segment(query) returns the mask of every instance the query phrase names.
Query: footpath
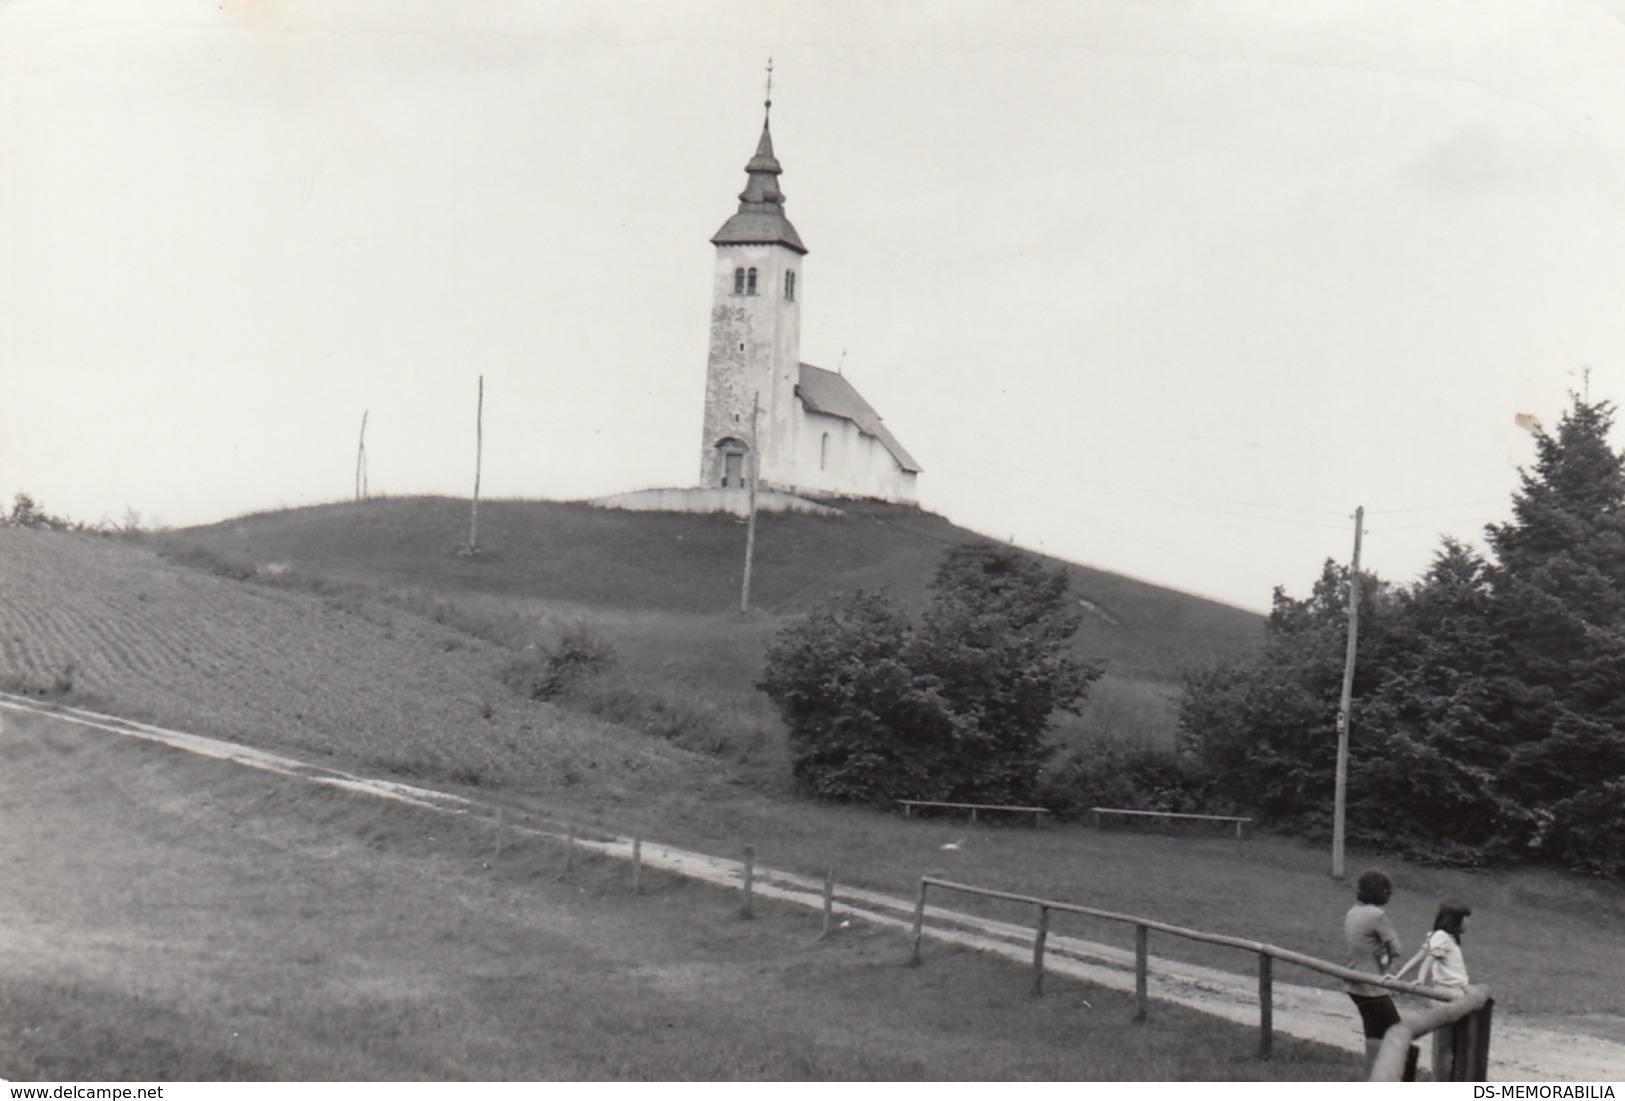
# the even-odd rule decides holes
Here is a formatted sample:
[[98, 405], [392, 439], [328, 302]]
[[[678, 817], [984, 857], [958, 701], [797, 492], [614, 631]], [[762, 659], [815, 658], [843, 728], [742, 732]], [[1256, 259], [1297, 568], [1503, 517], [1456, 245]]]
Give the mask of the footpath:
[[[458, 795], [418, 786], [362, 777], [215, 739], [74, 708], [49, 706], [0, 692], [0, 722], [7, 710], [37, 715], [304, 780], [448, 814], [495, 814], [495, 810]], [[1625, 1076], [1625, 1044], [1521, 1022], [1506, 1006], [1496, 1006], [1490, 1054], [1490, 1081], [1543, 1083], [1616, 1081]], [[1147, 990], [1153, 1001], [1170, 1002], [1256, 1029], [1259, 1019], [1256, 976], [1151, 956]], [[1281, 982], [1274, 982], [1273, 1028], [1279, 1033], [1357, 1052], [1362, 1044], [1350, 1002], [1340, 991]], [[635, 843], [642, 866], [735, 890], [743, 889], [744, 867], [739, 860], [690, 851], [655, 841], [577, 833], [573, 844], [612, 859], [632, 861]], [[921, 935], [930, 941], [960, 945], [1032, 966], [1032, 928], [952, 910], [931, 903]], [[1047, 937], [1045, 971], [1131, 994], [1135, 984], [1133, 952], [1053, 932]], [[915, 901], [837, 884], [832, 907], [838, 919], [912, 930]], [[751, 870], [754, 896], [821, 910], [824, 906], [823, 880], [755, 865]], [[514, 830], [563, 842], [572, 839], [566, 831], [515, 825]]]

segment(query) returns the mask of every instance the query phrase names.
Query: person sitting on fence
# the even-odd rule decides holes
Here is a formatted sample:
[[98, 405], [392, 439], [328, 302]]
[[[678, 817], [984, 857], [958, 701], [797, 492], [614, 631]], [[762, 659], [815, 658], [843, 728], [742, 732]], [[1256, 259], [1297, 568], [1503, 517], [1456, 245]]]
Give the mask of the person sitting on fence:
[[[1466, 903], [1448, 898], [1439, 906], [1432, 928], [1422, 947], [1394, 977], [1402, 978], [1414, 967], [1419, 967], [1416, 982], [1437, 987], [1457, 998], [1465, 995], [1469, 981], [1460, 944], [1471, 909]], [[1446, 1026], [1433, 1031], [1432, 1066], [1435, 1081], [1452, 1080], [1455, 1026]]]
[[[1347, 965], [1350, 969], [1375, 976], [1386, 976], [1401, 952], [1401, 945], [1390, 919], [1383, 908], [1392, 896], [1392, 883], [1380, 870], [1368, 870], [1360, 876], [1357, 885], [1357, 900], [1345, 917], [1344, 932], [1348, 950]], [[1369, 1078], [1385, 1033], [1401, 1019], [1392, 997], [1384, 987], [1350, 980], [1344, 986], [1360, 1013], [1365, 1039], [1364, 1077]]]

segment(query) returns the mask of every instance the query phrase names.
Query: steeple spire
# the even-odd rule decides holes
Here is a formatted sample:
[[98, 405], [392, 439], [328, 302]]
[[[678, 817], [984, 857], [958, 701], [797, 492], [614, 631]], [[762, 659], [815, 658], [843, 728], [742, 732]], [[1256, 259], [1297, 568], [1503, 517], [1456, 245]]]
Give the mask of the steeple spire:
[[768, 58], [763, 129], [755, 153], [746, 166], [747, 186], [739, 195], [740, 205], [737, 212], [712, 239], [713, 244], [779, 244], [804, 254], [807, 250], [784, 213], [785, 197], [779, 187], [778, 178], [782, 169], [774, 154], [770, 128], [772, 76], [772, 59]]

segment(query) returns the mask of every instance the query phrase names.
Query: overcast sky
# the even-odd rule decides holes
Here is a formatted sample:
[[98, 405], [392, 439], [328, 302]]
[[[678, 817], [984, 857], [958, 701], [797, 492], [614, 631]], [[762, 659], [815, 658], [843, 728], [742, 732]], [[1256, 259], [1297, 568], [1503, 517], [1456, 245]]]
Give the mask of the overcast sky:
[[809, 248], [802, 285], [802, 359], [847, 373], [923, 466], [921, 503], [969, 527], [1067, 558], [1263, 610], [1276, 583], [1304, 594], [1327, 556], [1348, 559], [1356, 505], [1367, 508], [1364, 563], [1392, 581], [1413, 580], [1447, 532], [1470, 541], [1506, 513], [1517, 470], [1535, 455], [1518, 413], [1555, 425], [1573, 389], [1625, 400], [1625, 25], [1620, 2], [1181, 3], [537, 2], [0, 0], [0, 495], [25, 490], [76, 520], [120, 519], [128, 508], [170, 526], [351, 497], [362, 412], [373, 492], [467, 494], [473, 486], [476, 379], [486, 381], [483, 496], [576, 497], [693, 481], [698, 472], [714, 232], [734, 210], [761, 124], [764, 64], [774, 58], [773, 132], [789, 214]]

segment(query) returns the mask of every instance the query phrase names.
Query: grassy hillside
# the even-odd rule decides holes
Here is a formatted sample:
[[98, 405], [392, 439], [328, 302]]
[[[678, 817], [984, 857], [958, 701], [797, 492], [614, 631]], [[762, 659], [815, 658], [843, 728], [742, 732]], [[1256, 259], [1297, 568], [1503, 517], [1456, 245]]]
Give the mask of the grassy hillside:
[[[381, 499], [257, 515], [175, 533], [170, 538], [248, 566], [281, 562], [301, 573], [454, 593], [540, 599], [609, 612], [717, 613], [737, 610], [743, 562], [745, 524], [731, 516], [624, 512], [575, 503], [482, 501], [479, 519], [480, 555], [458, 555], [468, 536], [468, 503], [444, 498]], [[931, 513], [903, 506], [847, 501], [841, 517], [768, 513], [759, 517], [752, 587], [753, 604], [775, 615], [800, 611], [833, 592], [859, 587], [887, 590], [905, 603], [917, 605], [945, 547], [976, 536]], [[1079, 648], [1127, 675], [1177, 680], [1186, 667], [1256, 643], [1261, 619], [1251, 612], [1069, 563], [1073, 593], [1091, 609], [1078, 636]]]
[[[166, 554], [247, 576], [279, 571], [407, 594], [517, 649], [549, 646], [567, 625], [584, 623], [613, 645], [625, 660], [608, 682], [597, 685], [593, 710], [615, 720], [652, 728], [701, 724], [709, 729], [697, 742], [712, 750], [751, 749], [778, 724], [754, 685], [768, 640], [784, 622], [838, 592], [859, 588], [884, 590], [916, 610], [945, 548], [980, 537], [916, 508], [861, 502], [844, 503], [840, 517], [769, 513], [759, 517], [750, 616], [739, 615], [745, 524], [730, 516], [609, 511], [577, 503], [490, 501], [480, 507], [480, 554], [460, 554], [468, 534], [468, 506], [460, 500], [419, 498], [378, 500], [256, 515], [165, 536]], [[1261, 620], [1252, 613], [1082, 566], [1063, 563], [1086, 616], [1074, 642], [1080, 654], [1107, 667], [1082, 717], [1061, 716], [1056, 739], [1064, 746], [1092, 732], [1163, 745], [1173, 742], [1179, 681], [1186, 668], [1256, 646]]]
[[[89, 705], [378, 774], [416, 778], [522, 809], [725, 854], [752, 843], [763, 863], [811, 874], [836, 866], [843, 882], [905, 895], [922, 872], [1051, 896], [1335, 956], [1349, 889], [1326, 878], [1324, 854], [1283, 839], [1234, 840], [1195, 833], [1161, 836], [1074, 826], [1034, 831], [901, 817], [798, 800], [782, 790], [783, 752], [763, 702], [715, 701], [691, 672], [709, 663], [743, 666], [776, 615], [603, 609], [590, 612], [597, 627], [617, 637], [623, 663], [597, 715], [525, 698], [504, 686], [501, 672], [516, 655], [511, 645], [458, 627], [463, 616], [491, 633], [544, 628], [582, 613], [580, 602], [463, 589], [451, 603], [431, 594], [383, 595], [269, 567], [295, 556], [259, 557], [247, 539], [259, 517], [228, 534], [267, 569], [250, 581], [188, 567], [132, 540], [0, 527], [0, 687]], [[1475, 907], [1474, 952], [1503, 1005], [1520, 1013], [1552, 1014], [1576, 1029], [1616, 1028], [1625, 1013], [1617, 977], [1625, 966], [1620, 887], [1533, 869], [1496, 875], [1416, 867], [1385, 861], [1400, 890], [1391, 911], [1412, 943], [1440, 897], [1463, 896]], [[471, 571], [488, 582], [503, 569], [502, 548], [474, 563], [456, 559], [456, 527], [419, 568]], [[1242, 966], [1197, 946], [1170, 943], [1157, 950], [1223, 966]], [[435, 505], [402, 501], [366, 510], [381, 515]], [[290, 521], [342, 516], [341, 508], [290, 514]], [[643, 516], [610, 516], [644, 531]], [[612, 703], [628, 708], [625, 721], [613, 721]]]

